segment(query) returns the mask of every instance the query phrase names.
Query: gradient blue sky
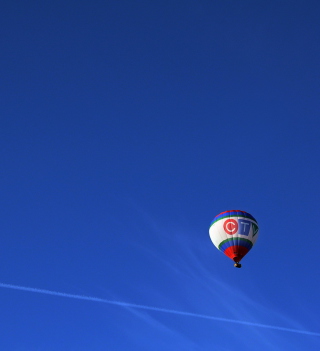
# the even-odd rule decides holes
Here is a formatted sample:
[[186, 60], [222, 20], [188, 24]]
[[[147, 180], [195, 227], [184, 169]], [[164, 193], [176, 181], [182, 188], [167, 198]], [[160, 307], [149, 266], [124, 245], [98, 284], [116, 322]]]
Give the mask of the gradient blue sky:
[[[1, 51], [0, 158], [1, 215], [0, 220], [0, 283], [31, 287], [223, 318], [320, 333], [319, 306], [319, 239], [318, 221], [319, 185], [320, 1], [261, 1], [212, 1], [206, 0], [162, 1], [63, 1], [50, 1], [9, 1], [2, 4], [0, 14]], [[320, 350], [320, 336], [310, 335], [149, 310], [145, 310], [0, 287], [0, 349], [11, 351], [87, 351], [112, 350], [163, 351], [190, 350], [248, 351]], [[216, 214], [231, 209], [246, 210], [260, 222], [260, 236], [256, 245], [244, 260], [242, 269], [235, 269], [231, 261], [213, 246], [208, 235], [209, 224]]]

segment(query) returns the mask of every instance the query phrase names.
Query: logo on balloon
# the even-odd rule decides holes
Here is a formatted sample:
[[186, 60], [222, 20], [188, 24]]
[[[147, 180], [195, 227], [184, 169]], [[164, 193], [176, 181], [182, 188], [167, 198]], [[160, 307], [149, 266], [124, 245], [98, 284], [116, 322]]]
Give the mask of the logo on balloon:
[[238, 222], [236, 220], [232, 219], [229, 219], [225, 221], [223, 226], [224, 230], [227, 234], [231, 235], [235, 234], [238, 230]]
[[253, 223], [252, 222], [253, 232], [253, 237], [258, 233], [259, 229], [257, 225]]

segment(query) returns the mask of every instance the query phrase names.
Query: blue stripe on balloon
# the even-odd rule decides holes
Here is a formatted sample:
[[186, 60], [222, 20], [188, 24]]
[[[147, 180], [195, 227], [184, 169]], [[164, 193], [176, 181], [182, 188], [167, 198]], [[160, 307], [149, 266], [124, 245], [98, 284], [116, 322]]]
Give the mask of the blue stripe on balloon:
[[229, 211], [221, 213], [216, 216], [211, 223], [211, 225], [217, 221], [223, 218], [233, 217], [235, 216], [239, 217], [248, 218], [253, 220], [257, 223], [256, 219], [250, 214], [244, 211], [236, 210], [232, 211]]
[[250, 240], [241, 238], [235, 237], [236, 238], [228, 239], [220, 243], [219, 248], [220, 250], [224, 252], [226, 249], [232, 246], [242, 246], [248, 248], [249, 251], [252, 248], [253, 244]]
[[230, 211], [218, 214], [214, 219], [217, 219], [223, 217], [232, 216], [236, 215], [239, 216], [243, 216], [255, 220], [255, 218], [250, 214], [244, 211], [233, 210], [235, 211]]

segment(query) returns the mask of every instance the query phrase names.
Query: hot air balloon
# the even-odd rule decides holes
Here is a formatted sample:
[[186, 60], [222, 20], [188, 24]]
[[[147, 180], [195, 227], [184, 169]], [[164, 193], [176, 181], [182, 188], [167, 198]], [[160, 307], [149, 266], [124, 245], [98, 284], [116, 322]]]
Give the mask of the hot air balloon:
[[240, 260], [248, 253], [255, 243], [258, 237], [259, 228], [256, 219], [250, 214], [244, 211], [236, 210], [221, 212], [212, 221], [209, 229], [209, 233], [211, 240], [215, 246], [227, 256], [235, 262], [234, 267], [241, 268]]

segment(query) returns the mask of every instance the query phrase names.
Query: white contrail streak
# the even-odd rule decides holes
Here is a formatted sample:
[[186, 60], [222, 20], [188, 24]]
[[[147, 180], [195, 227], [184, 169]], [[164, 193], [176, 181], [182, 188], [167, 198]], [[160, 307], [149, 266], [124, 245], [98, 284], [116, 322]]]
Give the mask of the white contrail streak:
[[89, 296], [73, 294], [66, 293], [49, 290], [41, 289], [10, 284], [0, 283], [0, 288], [5, 288], [17, 290], [37, 293], [74, 299], [84, 300], [103, 303], [125, 307], [148, 310], [172, 314], [192, 317], [223, 322], [227, 322], [231, 323], [264, 328], [276, 330], [280, 331], [284, 331], [320, 337], [320, 333], [296, 329], [263, 324], [232, 319], [230, 319], [200, 314], [176, 310], [162, 308], [118, 301], [109, 300], [101, 298]]

